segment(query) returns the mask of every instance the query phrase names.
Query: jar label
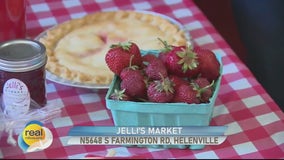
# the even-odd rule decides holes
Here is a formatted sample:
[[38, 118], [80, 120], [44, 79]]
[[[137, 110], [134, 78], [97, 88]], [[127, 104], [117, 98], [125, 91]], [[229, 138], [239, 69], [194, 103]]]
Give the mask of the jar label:
[[2, 100], [5, 114], [11, 117], [15, 117], [20, 116], [27, 113], [29, 111], [30, 103], [30, 94], [28, 89], [25, 83], [18, 79], [13, 78], [6, 81], [3, 88], [3, 100]]

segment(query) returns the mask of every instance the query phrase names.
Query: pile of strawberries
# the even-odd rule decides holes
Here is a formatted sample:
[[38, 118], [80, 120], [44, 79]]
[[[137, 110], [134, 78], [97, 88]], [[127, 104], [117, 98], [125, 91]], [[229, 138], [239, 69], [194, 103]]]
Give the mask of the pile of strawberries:
[[107, 64], [110, 70], [120, 77], [121, 81], [119, 90], [115, 90], [111, 97], [113, 99], [118, 100], [139, 101], [163, 103], [182, 102], [191, 104], [208, 103], [214, 91], [214, 83], [220, 75], [220, 65], [214, 53], [208, 49], [194, 48], [190, 45], [186, 46], [176, 46], [170, 45], [165, 41], [158, 39], [163, 43], [164, 47], [156, 57], [154, 54], [149, 53], [142, 56], [139, 47], [134, 42], [125, 42], [112, 45], [108, 51], [105, 58]]

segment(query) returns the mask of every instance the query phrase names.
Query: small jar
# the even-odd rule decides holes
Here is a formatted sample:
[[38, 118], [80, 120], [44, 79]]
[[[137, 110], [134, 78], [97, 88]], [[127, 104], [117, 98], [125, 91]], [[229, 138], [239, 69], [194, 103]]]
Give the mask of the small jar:
[[6, 112], [10, 112], [10, 114], [19, 114], [27, 112], [31, 106], [42, 107], [46, 104], [45, 73], [45, 66], [47, 61], [47, 57], [45, 51], [45, 46], [41, 43], [37, 41], [25, 39], [17, 39], [15, 40], [8, 41], [0, 44], [0, 93], [2, 96], [2, 106]]

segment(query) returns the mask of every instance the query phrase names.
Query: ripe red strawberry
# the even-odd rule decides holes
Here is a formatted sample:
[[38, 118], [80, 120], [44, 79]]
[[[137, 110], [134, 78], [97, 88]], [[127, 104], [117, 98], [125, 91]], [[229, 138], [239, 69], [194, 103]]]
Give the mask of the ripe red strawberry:
[[185, 79], [175, 75], [169, 75], [170, 80], [174, 83], [174, 88], [176, 91], [178, 87], [183, 84], [185, 85], [189, 85], [189, 81]]
[[110, 99], [116, 100], [127, 101], [132, 100], [132, 98], [126, 94], [125, 93], [125, 89], [121, 90], [119, 90], [115, 89], [113, 93], [110, 95]]
[[210, 85], [210, 83], [207, 79], [202, 77], [198, 77], [197, 79], [192, 80], [191, 84], [194, 90], [197, 91], [197, 96], [203, 104], [204, 103], [208, 103], [210, 98], [212, 97], [213, 93], [213, 88], [214, 80]]
[[166, 66], [168, 70], [169, 73], [177, 75], [181, 77], [183, 77], [192, 78], [197, 76], [199, 72], [199, 64], [198, 62], [196, 53], [193, 52], [191, 46], [187, 45], [189, 46], [174, 46], [172, 50], [167, 54], [166, 61]]
[[159, 59], [162, 60], [163, 63], [166, 64], [166, 61], [168, 53], [170, 53], [174, 48], [174, 46], [168, 44], [167, 41], [163, 41], [162, 39], [158, 38], [159, 41], [164, 45], [160, 52], [158, 56]]
[[129, 66], [130, 60], [133, 55], [132, 64], [133, 65], [135, 65], [140, 66], [142, 63], [142, 59], [141, 54], [139, 48], [135, 43], [131, 42], [123, 42], [125, 43], [120, 43], [112, 45], [108, 51], [105, 57], [105, 60], [108, 66], [111, 71], [118, 75], [120, 75], [120, 72], [125, 68]]
[[125, 79], [123, 78], [127, 77], [132, 74], [142, 74], [142, 70], [139, 69], [142, 68], [136, 65], [132, 65], [133, 57], [135, 56], [131, 56], [129, 64], [129, 66], [125, 68], [121, 71], [120, 75], [119, 75], [121, 79]]
[[179, 86], [175, 92], [175, 95], [173, 99], [173, 102], [182, 102], [190, 104], [194, 103], [199, 105], [200, 101], [197, 97], [197, 91], [194, 90], [191, 85], [187, 85], [183, 84]]
[[164, 78], [162, 77], [167, 77], [167, 70], [165, 66], [161, 60], [157, 58], [157, 59], [150, 62], [147, 66], [145, 70], [146, 75], [147, 75], [150, 80], [158, 80]]
[[158, 59], [155, 55], [151, 54], [147, 54], [142, 56], [142, 61], [148, 63], [149, 63], [157, 59]]
[[198, 47], [195, 47], [194, 50], [194, 52], [196, 52], [198, 57], [200, 72], [201, 77], [205, 77], [206, 78], [211, 82], [219, 77], [220, 73], [220, 64], [217, 59], [214, 53], [211, 51], [207, 49], [203, 49]]
[[129, 67], [125, 68], [121, 71], [120, 76], [121, 79], [125, 79], [124, 78], [132, 75], [133, 74], [137, 74], [141, 75], [142, 73], [142, 71], [138, 69], [137, 70], [135, 66], [134, 68], [132, 67]]
[[150, 84], [147, 90], [147, 93], [149, 101], [152, 102], [163, 103], [170, 102], [174, 96], [174, 90], [172, 81], [168, 78], [163, 79], [154, 81], [150, 83]]
[[130, 96], [134, 98], [146, 98], [147, 94], [147, 90], [145, 80], [143, 75], [141, 74], [131, 74], [128, 76], [124, 77], [124, 80], [123, 78], [120, 84], [120, 88], [123, 89], [125, 89], [125, 93]]
[[142, 63], [141, 68], [144, 68], [145, 69], [149, 63], [159, 58], [154, 55], [150, 53], [147, 54], [143, 55], [142, 58]]
[[166, 64], [166, 61], [168, 53], [164, 52], [160, 52], [158, 56], [159, 59], [165, 64]]

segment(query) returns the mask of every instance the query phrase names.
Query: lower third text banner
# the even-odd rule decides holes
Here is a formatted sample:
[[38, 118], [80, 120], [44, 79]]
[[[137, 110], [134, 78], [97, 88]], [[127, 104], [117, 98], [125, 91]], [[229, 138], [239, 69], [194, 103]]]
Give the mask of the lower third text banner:
[[71, 128], [68, 134], [70, 137], [67, 143], [69, 145], [218, 145], [224, 142], [226, 138], [225, 133], [227, 126], [209, 126], [177, 127], [121, 127], [99, 126], [80, 126]]

